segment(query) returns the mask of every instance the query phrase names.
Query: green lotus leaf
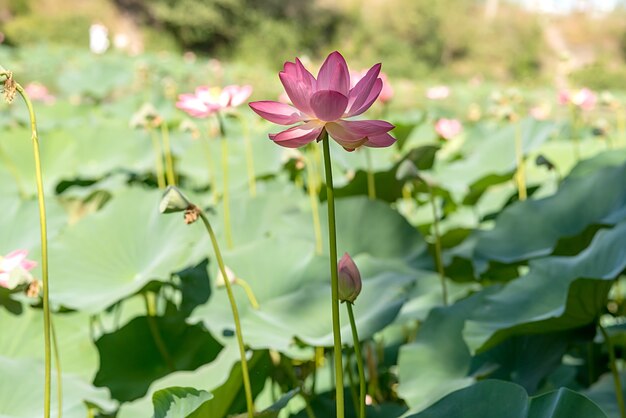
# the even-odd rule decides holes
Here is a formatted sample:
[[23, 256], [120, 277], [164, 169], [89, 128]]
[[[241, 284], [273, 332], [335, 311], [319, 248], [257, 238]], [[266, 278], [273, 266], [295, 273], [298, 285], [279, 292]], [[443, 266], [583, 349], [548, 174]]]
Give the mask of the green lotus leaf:
[[171, 387], [169, 388], [160, 390], [154, 393], [153, 397], [154, 413], [154, 418], [185, 418], [189, 416], [203, 404], [214, 396], [207, 392], [187, 387]]
[[114, 303], [135, 293], [151, 281], [168, 281], [172, 273], [181, 270], [190, 264], [189, 258], [193, 247], [202, 232], [199, 228], [187, 227], [180, 216], [159, 214], [158, 207], [162, 192], [131, 189], [118, 194], [101, 210], [86, 217], [76, 224], [68, 228], [50, 244], [50, 270], [54, 277], [54, 284], [51, 288], [51, 300], [64, 306], [93, 313], [101, 311]]
[[[43, 415], [44, 384], [44, 367], [42, 363], [31, 359], [14, 359], [0, 356], [0, 373], [2, 377], [0, 381], [0, 416], [8, 418], [37, 417]], [[70, 418], [83, 418], [89, 415], [85, 401], [108, 413], [113, 413], [116, 407], [116, 402], [112, 401], [106, 389], [96, 389], [90, 384], [74, 375], [64, 373], [62, 378], [63, 394], [63, 417]], [[56, 412], [58, 408], [56, 395], [56, 377], [53, 371], [52, 382], [51, 410]]]
[[500, 291], [487, 299], [482, 307], [470, 315], [464, 331], [465, 338], [472, 351], [483, 350], [514, 334], [537, 332], [550, 332], [579, 327], [593, 322], [602, 311], [612, 282], [626, 266], [626, 222], [622, 222], [611, 229], [600, 230], [587, 248], [576, 256], [568, 257], [551, 257], [530, 261], [529, 273], [511, 282]]
[[582, 394], [564, 388], [538, 396], [529, 398], [522, 387], [508, 382], [493, 380], [487, 380], [452, 393], [422, 412], [406, 416], [406, 418], [446, 418], [450, 417], [463, 418], [497, 418], [508, 417], [531, 418], [607, 418], [600, 408]]

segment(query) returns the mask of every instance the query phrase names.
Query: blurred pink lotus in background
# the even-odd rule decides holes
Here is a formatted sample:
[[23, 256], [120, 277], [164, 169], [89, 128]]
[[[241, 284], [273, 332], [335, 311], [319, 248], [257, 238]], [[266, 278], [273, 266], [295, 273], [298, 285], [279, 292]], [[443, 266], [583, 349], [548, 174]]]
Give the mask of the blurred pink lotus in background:
[[549, 104], [545, 103], [541, 103], [532, 107], [529, 109], [529, 113], [534, 119], [539, 120], [547, 120], [551, 113], [551, 108]]
[[56, 98], [50, 94], [46, 86], [40, 83], [36, 82], [32, 82], [27, 85], [23, 88], [31, 100], [41, 102], [45, 104], [51, 104], [55, 102]]
[[592, 110], [595, 106], [597, 102], [597, 94], [590, 89], [586, 88], [583, 88], [574, 92], [564, 89], [558, 92], [558, 100], [559, 104], [564, 105], [571, 104], [583, 110], [587, 111]]
[[251, 109], [268, 121], [282, 125], [298, 125], [276, 134], [269, 134], [270, 139], [279, 145], [290, 148], [300, 147], [320, 138], [324, 128], [333, 139], [350, 152], [363, 145], [370, 147], [388, 147], [396, 141], [388, 132], [394, 128], [393, 124], [380, 120], [345, 120], [348, 118], [360, 115], [370, 108], [381, 93], [384, 81], [379, 77], [381, 64], [375, 64], [352, 88], [350, 73], [345, 59], [337, 50], [329, 55], [319, 70], [317, 79], [304, 67], [300, 60], [296, 58], [295, 62], [285, 62], [283, 70], [278, 74], [293, 105], [272, 101], [258, 101], [249, 103]]
[[239, 106], [249, 98], [252, 92], [252, 86], [248, 85], [241, 86], [235, 85], [230, 85], [223, 88], [203, 86], [198, 87], [193, 94], [180, 94], [176, 103], [176, 107], [184, 111], [193, 117], [200, 118], [205, 118], [221, 110]]
[[[380, 72], [379, 77], [383, 83], [381, 91], [377, 99], [383, 104], [388, 102], [392, 99], [394, 95], [394, 91], [389, 81], [387, 76], [384, 72]], [[368, 69], [365, 69], [360, 71], [350, 71], [350, 87], [354, 88], [361, 79], [367, 75]]]
[[29, 272], [31, 270], [36, 266], [36, 262], [26, 259], [28, 252], [27, 250], [16, 250], [3, 257], [0, 255], [0, 287], [12, 289], [18, 285], [23, 283], [32, 281], [32, 277]]
[[440, 100], [448, 98], [450, 94], [450, 90], [448, 86], [442, 85], [438, 86], [434, 86], [427, 89], [426, 93], [426, 97], [431, 100]]
[[435, 130], [440, 137], [446, 140], [449, 140], [458, 135], [459, 135], [462, 130], [462, 126], [459, 120], [455, 119], [440, 118], [435, 124]]

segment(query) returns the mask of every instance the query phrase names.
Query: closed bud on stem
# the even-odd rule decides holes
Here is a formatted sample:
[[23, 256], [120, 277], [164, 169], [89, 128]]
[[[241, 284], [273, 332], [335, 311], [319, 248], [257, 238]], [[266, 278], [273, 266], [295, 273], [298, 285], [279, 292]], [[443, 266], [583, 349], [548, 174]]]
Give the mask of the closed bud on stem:
[[338, 277], [339, 281], [338, 285], [339, 297], [339, 301], [353, 303], [361, 292], [362, 284], [360, 273], [356, 265], [348, 253], [344, 253], [338, 264]]
[[[218, 269], [217, 275], [215, 283], [216, 287], [225, 287], [225, 280], [221, 271], [221, 269]], [[234, 272], [227, 266], [225, 266], [226, 276], [227, 274], [228, 279], [231, 284], [235, 284], [236, 280], [236, 276]]]

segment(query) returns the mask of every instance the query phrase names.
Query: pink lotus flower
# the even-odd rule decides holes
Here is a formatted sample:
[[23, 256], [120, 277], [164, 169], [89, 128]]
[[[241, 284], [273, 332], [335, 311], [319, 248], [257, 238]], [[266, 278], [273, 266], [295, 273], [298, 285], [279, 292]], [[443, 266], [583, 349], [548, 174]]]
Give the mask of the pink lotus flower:
[[361, 276], [358, 268], [348, 253], [345, 253], [338, 263], [338, 275], [339, 283], [338, 281], [339, 301], [353, 303], [361, 292], [362, 286]]
[[234, 85], [230, 85], [221, 89], [217, 87], [211, 88], [207, 86], [201, 86], [197, 88], [193, 94], [180, 94], [176, 107], [184, 111], [193, 117], [200, 118], [205, 118], [217, 112], [225, 109], [239, 106], [249, 98], [252, 92], [252, 86], [247, 85], [243, 86]]
[[449, 87], [444, 85], [439, 85], [441, 86], [434, 86], [427, 89], [426, 93], [426, 97], [431, 100], [440, 100], [445, 99], [450, 96], [450, 91]]
[[36, 266], [36, 262], [26, 259], [28, 251], [26, 250], [16, 250], [3, 257], [0, 255], [0, 287], [8, 288], [11, 289], [20, 284], [26, 281], [30, 281], [33, 279], [28, 272]]
[[273, 101], [258, 101], [249, 104], [253, 111], [269, 121], [282, 125], [300, 124], [276, 134], [269, 134], [270, 139], [279, 145], [290, 148], [297, 148], [319, 139], [324, 128], [333, 139], [350, 152], [363, 145], [370, 147], [388, 147], [396, 141], [388, 132], [394, 128], [393, 124], [380, 120], [345, 120], [349, 118], [360, 115], [372, 105], [383, 89], [383, 81], [379, 76], [381, 64], [377, 64], [368, 70], [367, 74], [351, 88], [350, 75], [346, 61], [340, 53], [335, 51], [328, 56], [319, 71], [317, 79], [308, 71], [298, 59], [293, 62], [286, 62], [279, 76], [284, 87], [294, 106]]
[[583, 88], [579, 90], [574, 92], [566, 90], [561, 90], [558, 96], [558, 100], [561, 105], [566, 105], [571, 103], [573, 105], [580, 108], [582, 110], [587, 111], [592, 110], [595, 106], [597, 102], [597, 97], [596, 93], [591, 90], [587, 88]]
[[460, 122], [456, 119], [452, 119], [440, 118], [435, 124], [435, 130], [440, 137], [446, 140], [449, 140], [458, 135], [462, 130], [462, 126]]
[[40, 83], [35, 82], [31, 82], [23, 88], [27, 94], [32, 101], [37, 101], [42, 102], [45, 104], [52, 104], [56, 100], [54, 96], [50, 94], [46, 86]]
[[[394, 91], [389, 81], [387, 76], [384, 72], [380, 72], [378, 77], [382, 80], [383, 84], [381, 91], [377, 99], [383, 104], [388, 102], [392, 99], [394, 95]], [[366, 76], [368, 71], [367, 69], [358, 72], [350, 71], [350, 87], [354, 88], [362, 78]]]

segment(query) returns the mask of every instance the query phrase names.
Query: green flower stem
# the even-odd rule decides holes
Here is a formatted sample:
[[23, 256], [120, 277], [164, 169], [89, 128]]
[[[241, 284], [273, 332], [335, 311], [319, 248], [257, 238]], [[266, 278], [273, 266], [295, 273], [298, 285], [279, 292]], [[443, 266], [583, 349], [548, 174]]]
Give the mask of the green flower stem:
[[517, 184], [518, 190], [518, 198], [521, 202], [527, 199], [527, 193], [525, 177], [525, 173], [524, 158], [522, 144], [522, 129], [521, 122], [517, 120], [515, 127], [515, 144], [516, 166], [516, 171], [515, 176]]
[[165, 160], [165, 169], [167, 181], [167, 185], [176, 186], [176, 179], [172, 154], [171, 149], [169, 130], [166, 122], [162, 120], [161, 125], [161, 134], [163, 139], [163, 143]]
[[359, 410], [359, 398], [357, 394], [356, 386], [353, 375], [351, 365], [352, 361], [351, 356], [351, 352], [348, 352], [346, 358], [345, 373], [347, 374], [348, 378], [351, 396], [353, 403], [354, 412], [355, 411]]
[[51, 320], [51, 333], [53, 348], [55, 367], [57, 378], [57, 410], [57, 418], [62, 418], [63, 404], [62, 376], [60, 354], [59, 347], [54, 325], [54, 321]]
[[359, 380], [360, 384], [359, 389], [359, 418], [366, 418], [365, 406], [366, 388], [366, 384], [363, 361], [357, 329], [351, 302], [346, 302], [346, 307], [348, 312], [353, 338], [354, 350], [357, 363], [357, 367], [359, 375]]
[[252, 306], [255, 310], [259, 310], [259, 304], [250, 286], [245, 280], [238, 278], [236, 278], [234, 283], [242, 287], [244, 290]]
[[323, 144], [324, 161], [326, 181], [328, 212], [329, 244], [330, 258], [332, 310], [332, 314], [334, 345], [334, 359], [336, 390], [336, 418], [344, 418], [344, 392], [343, 379], [342, 356], [342, 348], [340, 328], [338, 284], [337, 255], [337, 248], [336, 227], [334, 197], [330, 149], [328, 134], [324, 129], [319, 138]]
[[163, 165], [163, 158], [160, 141], [157, 135], [155, 130], [150, 127], [146, 129], [148, 129], [151, 138], [153, 149], [155, 156], [155, 167], [157, 179], [157, 184], [159, 189], [164, 189], [166, 186], [165, 175]]
[[45, 353], [44, 409], [44, 418], [50, 418], [51, 390], [51, 318], [49, 302], [48, 254], [47, 243], [47, 225], [42, 172], [41, 163], [39, 141], [34, 110], [31, 101], [21, 85], [16, 83], [15, 88], [26, 104], [30, 118], [31, 134], [35, 164], [40, 224], [40, 232], [42, 259], [41, 265], [43, 288], [44, 335]]
[[448, 297], [447, 286], [445, 278], [445, 273], [443, 264], [442, 251], [441, 238], [439, 230], [439, 220], [437, 208], [435, 203], [434, 194], [431, 185], [426, 182], [425, 183], [428, 189], [429, 199], [433, 217], [433, 230], [435, 242], [435, 258], [436, 266], [441, 283], [442, 289], [442, 298], [444, 307], [448, 305]]
[[323, 251], [322, 235], [319, 211], [319, 199], [318, 195], [319, 189], [319, 181], [313, 158], [310, 158], [306, 165], [307, 175], [307, 189], [311, 206], [316, 246], [315, 245], [316, 254], [321, 255]]
[[216, 114], [219, 126], [221, 142], [221, 152], [223, 180], [223, 193], [222, 195], [223, 199], [224, 221], [226, 242], [228, 250], [233, 248], [232, 232], [230, 218], [229, 184], [228, 176], [229, 172], [228, 161], [228, 144], [225, 132], [223, 121], [219, 113]]
[[620, 412], [620, 418], [626, 418], [626, 409], [619, 372], [617, 368], [616, 359], [613, 345], [608, 334], [605, 329], [598, 320], [598, 327], [602, 334], [608, 351], [611, 371], [613, 376], [616, 395], [616, 398]]
[[245, 394], [246, 398], [248, 418], [253, 418], [254, 414], [254, 405], [251, 388], [244, 343], [238, 310], [232, 289], [230, 281], [228, 277], [222, 257], [215, 234], [204, 212], [200, 210], [199, 214], [210, 237], [214, 250], [216, 258], [221, 274], [225, 279], [224, 281], [232, 311], [235, 327], [235, 331], [240, 353], [241, 365]]
[[169, 368], [172, 372], [176, 370], [175, 364], [167, 349], [167, 347], [160, 333], [157, 321], [155, 320], [156, 314], [156, 302], [154, 293], [146, 291], [142, 293], [146, 309], [148, 325], [155, 344], [161, 356]]
[[371, 154], [369, 148], [362, 148], [366, 158], [367, 170], [367, 180], [368, 196], [370, 200], [376, 200], [376, 194], [375, 181], [372, 163]]

